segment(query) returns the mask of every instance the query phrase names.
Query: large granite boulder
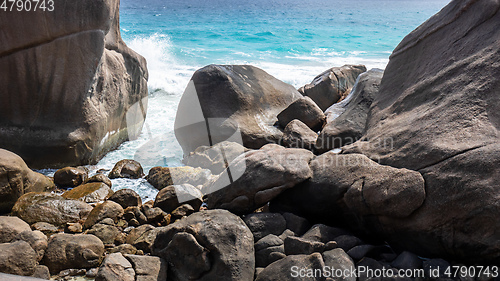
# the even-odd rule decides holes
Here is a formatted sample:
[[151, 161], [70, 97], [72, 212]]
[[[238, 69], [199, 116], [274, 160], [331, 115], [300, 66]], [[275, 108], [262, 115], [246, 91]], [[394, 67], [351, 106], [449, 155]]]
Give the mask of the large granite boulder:
[[99, 238], [93, 235], [89, 235], [83, 234], [75, 235], [60, 233], [51, 236], [49, 240], [48, 245], [44, 258], [44, 264], [48, 266], [52, 274], [57, 273], [65, 269], [70, 269], [91, 268], [99, 265], [104, 251], [104, 245]]
[[0, 148], [0, 214], [5, 213], [9, 213], [17, 200], [24, 194], [30, 192], [38, 192], [49, 191], [55, 188], [54, 183], [47, 177], [41, 174], [35, 172], [28, 168], [28, 167], [21, 157], [9, 151]]
[[333, 104], [346, 97], [350, 92], [355, 83], [358, 75], [366, 71], [366, 67], [363, 65], [345, 65], [341, 67], [334, 67], [325, 71], [313, 79], [313, 81], [299, 89], [302, 94], [309, 97], [324, 111]]
[[332, 149], [341, 147], [353, 143], [361, 138], [364, 133], [369, 110], [373, 100], [378, 93], [379, 88], [383, 73], [383, 70], [373, 69], [360, 75], [356, 83], [350, 94], [342, 101], [333, 105], [327, 109], [325, 113], [327, 117], [327, 124], [323, 129], [317, 139], [315, 147], [318, 153], [323, 153]]
[[253, 235], [243, 221], [238, 217], [225, 210], [210, 210], [198, 212], [161, 229], [157, 235], [153, 247], [153, 254], [165, 259], [170, 264], [169, 279], [174, 281], [181, 280], [218, 280], [222, 281], [231, 280], [253, 280], [255, 268], [254, 245]]
[[500, 176], [500, 98], [500, 67], [498, 63], [500, 34], [500, 2], [492, 0], [475, 1], [471, 0], [459, 1], [455, 0], [407, 36], [392, 53], [381, 83], [379, 93], [373, 101], [367, 122], [367, 129], [364, 139], [344, 149], [344, 153], [362, 153], [387, 165], [419, 171], [425, 180], [426, 200], [410, 217], [402, 219], [383, 218], [375, 225], [394, 243], [422, 255], [451, 256], [455, 259], [469, 260], [475, 263], [486, 262], [497, 264], [500, 260], [500, 221], [496, 219], [500, 216], [498, 180]]
[[18, 241], [11, 243], [0, 243], [0, 272], [11, 274], [19, 275], [28, 276], [32, 275], [35, 271], [35, 269], [38, 264], [35, 251], [31, 247], [27, 242], [23, 241]]
[[6, 243], [10, 242], [19, 234], [25, 231], [30, 231], [31, 229], [29, 225], [24, 221], [17, 217], [4, 216], [0, 216], [0, 243]]
[[195, 72], [189, 85], [184, 93], [179, 105], [175, 122], [175, 134], [186, 155], [193, 151], [200, 146], [210, 146], [226, 140], [242, 143], [246, 148], [259, 148], [264, 145], [271, 142], [277, 143], [282, 135], [281, 131], [274, 126], [277, 120], [276, 116], [290, 104], [301, 96], [294, 87], [278, 80], [261, 69], [247, 65], [209, 65]]
[[193, 186], [200, 186], [205, 184], [212, 179], [212, 175], [209, 169], [195, 168], [188, 166], [181, 167], [155, 167], [151, 168], [147, 177], [147, 181], [154, 187], [159, 190], [172, 185], [176, 185], [189, 184]]
[[46, 222], [58, 226], [62, 226], [69, 222], [77, 222], [87, 217], [87, 215], [92, 211], [92, 206], [79, 200], [66, 199], [56, 194], [43, 192], [39, 193], [32, 192], [21, 196], [12, 209], [12, 213], [16, 215], [30, 224], [33, 224], [39, 222]]
[[263, 147], [259, 150], [250, 151], [235, 159], [223, 173], [221, 173], [215, 181], [205, 187], [202, 192], [207, 195], [206, 203], [210, 209], [217, 208], [226, 209], [236, 214], [242, 215], [250, 213], [266, 204], [281, 193], [286, 190], [310, 178], [312, 174], [309, 163], [315, 155], [310, 151], [304, 149], [286, 148], [274, 144], [270, 144]]
[[145, 117], [147, 102], [147, 73], [145, 59], [127, 47], [121, 39], [119, 25], [119, 0], [61, 0], [51, 13], [40, 10], [23, 13], [3, 13], [0, 19], [2, 34], [0, 50], [0, 116], [0, 146], [18, 153], [31, 167], [59, 167], [95, 163], [107, 152], [115, 148], [122, 142], [139, 134]]

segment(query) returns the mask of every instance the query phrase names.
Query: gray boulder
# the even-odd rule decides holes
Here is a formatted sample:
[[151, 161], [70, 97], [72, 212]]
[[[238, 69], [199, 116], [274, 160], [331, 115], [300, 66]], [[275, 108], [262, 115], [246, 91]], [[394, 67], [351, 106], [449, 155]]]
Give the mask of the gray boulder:
[[40, 231], [35, 231], [27, 230], [20, 233], [15, 237], [13, 241], [24, 241], [28, 243], [36, 253], [36, 261], [39, 262], [41, 261], [43, 257], [48, 246], [48, 241], [47, 236]]
[[259, 150], [250, 151], [242, 155], [232, 162], [227, 170], [219, 175], [217, 179], [211, 184], [205, 187], [202, 191], [204, 194], [208, 194], [206, 201], [209, 208], [220, 208], [229, 210], [234, 213], [239, 214], [247, 214], [264, 205], [284, 191], [310, 178], [312, 174], [308, 164], [314, 156], [312, 152], [302, 149], [285, 148], [275, 145], [268, 145]]
[[167, 265], [166, 261], [158, 257], [154, 256], [127, 255], [126, 255], [125, 254], [125, 258], [130, 261], [134, 269], [136, 276], [136, 281], [160, 281], [167, 280]]
[[150, 169], [149, 173], [147, 177], [147, 181], [154, 187], [159, 190], [172, 185], [176, 185], [189, 184], [196, 187], [196, 186], [203, 185], [210, 181], [212, 176], [210, 170], [199, 168], [195, 168], [187, 166], [182, 167], [155, 167]]
[[133, 268], [131, 263], [120, 253], [114, 253], [106, 256], [101, 265], [96, 276], [95, 281], [135, 281], [135, 272]]
[[186, 156], [200, 146], [210, 146], [226, 140], [242, 142], [245, 147], [252, 148], [258, 148], [270, 142], [277, 143], [281, 137], [281, 131], [274, 126], [277, 120], [276, 115], [301, 96], [294, 87], [278, 80], [259, 68], [247, 65], [209, 65], [195, 72], [192, 79], [181, 99], [175, 122], [175, 134]]
[[184, 164], [188, 166], [195, 167], [199, 167], [211, 170], [212, 174], [217, 175], [223, 172], [232, 161], [241, 154], [242, 154], [249, 150], [238, 143], [228, 141], [224, 141], [211, 146], [200, 146], [194, 151], [185, 156], [183, 160]]
[[35, 172], [28, 168], [28, 167], [22, 158], [11, 152], [0, 148], [0, 195], [2, 199], [0, 202], [0, 214], [9, 213], [16, 202], [23, 194], [30, 192], [41, 192], [54, 190], [55, 186], [54, 183], [47, 177], [41, 174]]
[[125, 178], [138, 179], [144, 177], [143, 169], [140, 163], [134, 160], [129, 159], [125, 159], [116, 163], [112, 170], [111, 171], [108, 176], [111, 179], [121, 178]]
[[262, 212], [258, 213], [255, 213], [245, 216], [244, 221], [252, 233], [256, 242], [262, 238], [271, 234], [278, 236], [284, 232], [286, 228], [286, 222], [284, 218], [281, 214], [277, 213], [266, 213]]
[[313, 81], [299, 89], [302, 94], [309, 97], [324, 111], [333, 104], [346, 97], [350, 92], [355, 83], [358, 75], [366, 71], [366, 67], [362, 65], [345, 65], [341, 67], [334, 67], [327, 70], [313, 79]]
[[500, 104], [497, 91], [500, 87], [500, 68], [498, 64], [500, 32], [500, 2], [491, 0], [480, 1], [466, 0], [451, 2], [440, 12], [431, 18], [403, 39], [391, 56], [380, 85], [379, 93], [372, 103], [363, 140], [344, 148], [344, 153], [361, 153], [386, 165], [419, 171], [425, 180], [426, 198], [424, 204], [409, 217], [404, 219], [382, 219], [369, 229], [379, 228], [392, 243], [420, 255], [431, 256], [451, 256], [455, 259], [479, 263], [483, 262], [498, 263], [500, 255], [500, 221], [490, 219], [500, 216], [498, 180], [500, 173], [500, 147], [498, 143], [500, 123]]
[[291, 121], [296, 119], [302, 121], [306, 125], [313, 131], [320, 131], [327, 120], [323, 112], [318, 106], [311, 98], [306, 96], [299, 99], [290, 104], [289, 106], [277, 115], [278, 121], [281, 127], [285, 128]]
[[229, 280], [253, 280], [255, 268], [254, 243], [253, 235], [243, 221], [238, 217], [225, 210], [209, 210], [199, 212], [161, 229], [156, 238], [153, 248], [153, 254], [162, 257], [170, 264], [171, 274], [168, 280], [218, 280], [222, 281]]
[[318, 153], [323, 153], [332, 149], [341, 147], [353, 143], [361, 138], [365, 131], [366, 122], [371, 104], [378, 92], [383, 73], [383, 70], [373, 69], [360, 75], [350, 94], [342, 101], [333, 105], [327, 109], [325, 113], [327, 117], [327, 123], [317, 138], [315, 148]]
[[296, 119], [288, 123], [285, 128], [283, 132], [283, 136], [281, 142], [285, 147], [294, 148], [301, 148], [313, 151], [317, 142], [318, 134], [312, 130], [302, 122]]
[[50, 13], [7, 13], [0, 19], [3, 35], [0, 51], [0, 101], [0, 147], [16, 152], [32, 167], [37, 168], [72, 166], [95, 163], [104, 155], [124, 141], [138, 136], [145, 118], [147, 103], [147, 72], [145, 59], [127, 47], [120, 37], [119, 16], [119, 1], [99, 1], [71, 0], [59, 5]]

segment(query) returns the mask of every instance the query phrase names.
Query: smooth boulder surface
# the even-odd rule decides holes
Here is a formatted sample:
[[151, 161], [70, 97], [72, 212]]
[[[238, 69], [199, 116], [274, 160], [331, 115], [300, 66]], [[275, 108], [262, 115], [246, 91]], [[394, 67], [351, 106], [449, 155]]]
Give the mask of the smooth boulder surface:
[[54, 183], [47, 177], [41, 174], [35, 172], [28, 168], [28, 167], [22, 158], [11, 152], [0, 148], [0, 196], [2, 199], [0, 202], [0, 214], [9, 213], [17, 200], [24, 194], [30, 192], [42, 192], [54, 189]]
[[215, 181], [201, 191], [207, 195], [206, 203], [210, 209], [217, 208], [226, 209], [236, 214], [247, 214], [264, 205], [283, 192], [304, 181], [311, 177], [312, 173], [308, 163], [314, 158], [313, 152], [303, 149], [286, 148], [276, 145], [267, 145], [259, 150], [250, 151], [242, 155], [232, 162], [228, 169], [223, 173], [219, 175]]
[[184, 157], [183, 162], [188, 166], [194, 167], [198, 167], [211, 170], [212, 174], [217, 175], [223, 172], [227, 167], [235, 158], [249, 150], [240, 144], [235, 142], [224, 141], [219, 143], [212, 146], [200, 146], [194, 151]]
[[329, 151], [311, 161], [312, 177], [307, 181], [285, 192], [271, 204], [273, 208], [282, 208], [292, 210], [303, 215], [313, 221], [320, 219], [330, 222], [339, 222], [349, 223], [352, 227], [364, 229], [365, 225], [394, 218], [406, 219], [423, 204], [426, 197], [426, 191], [423, 177], [417, 172], [406, 169], [400, 169], [381, 165], [360, 154], [339, 155]]
[[107, 0], [65, 0], [56, 3], [54, 11], [49, 13], [39, 10], [26, 13], [4, 13], [0, 20], [0, 24], [3, 28], [0, 50], [0, 101], [0, 147], [16, 152], [33, 168], [62, 167], [96, 163], [101, 157], [124, 141], [138, 136], [145, 118], [147, 103], [147, 72], [145, 59], [127, 47], [120, 37], [119, 16], [119, 1]]
[[266, 144], [278, 142], [282, 135], [281, 131], [274, 126], [277, 120], [276, 115], [301, 96], [294, 87], [275, 78], [259, 68], [248, 65], [209, 65], [195, 72], [190, 83], [183, 95], [179, 105], [175, 122], [175, 134], [186, 156], [200, 146], [210, 146], [226, 140], [241, 143], [246, 147], [257, 149]]
[[313, 100], [309, 97], [302, 97], [291, 104], [285, 109], [277, 115], [278, 121], [282, 128], [285, 128], [292, 120], [296, 119], [302, 121], [306, 125], [313, 131], [320, 131], [327, 120], [323, 112]]
[[6, 243], [10, 242], [19, 234], [25, 231], [31, 231], [29, 224], [17, 217], [4, 216], [0, 216], [0, 243]]
[[95, 224], [106, 218], [111, 218], [115, 222], [124, 215], [124, 209], [117, 203], [109, 200], [100, 204], [93, 208], [86, 219], [84, 224], [84, 228], [91, 228]]
[[18, 241], [11, 243], [0, 243], [0, 272], [17, 275], [30, 276], [35, 272], [35, 269], [38, 264], [36, 254], [35, 252], [27, 242], [23, 241]]
[[150, 169], [149, 173], [147, 177], [147, 181], [157, 189], [160, 190], [168, 186], [175, 185], [189, 184], [194, 186], [203, 185], [210, 180], [212, 175], [210, 170], [199, 168], [195, 168], [187, 166], [182, 167], [155, 167]]
[[47, 248], [48, 244], [47, 236], [40, 231], [35, 231], [27, 230], [18, 234], [13, 240], [14, 241], [24, 241], [28, 243], [36, 253], [36, 261], [39, 262], [43, 257]]
[[131, 263], [120, 253], [114, 253], [106, 256], [99, 268], [97, 275], [95, 279], [97, 281], [135, 281], [135, 272], [133, 268]]
[[117, 191], [108, 199], [111, 201], [113, 201], [119, 204], [125, 209], [128, 207], [133, 206], [139, 206], [139, 208], [142, 204], [142, 200], [140, 196], [134, 190], [130, 189], [121, 189]]
[[290, 121], [283, 131], [283, 136], [281, 142], [285, 147], [294, 148], [301, 148], [309, 150], [314, 150], [316, 142], [317, 142], [318, 134], [310, 129], [309, 127], [299, 120]]
[[160, 281], [167, 280], [167, 263], [162, 259], [158, 257], [154, 256], [144, 256], [129, 254], [125, 254], [125, 258], [130, 261], [134, 269], [136, 276], [136, 281]]
[[39, 222], [46, 222], [58, 226], [62, 226], [69, 222], [77, 222], [87, 217], [93, 208], [88, 204], [78, 200], [74, 200], [66, 199], [56, 194], [41, 192], [43, 193], [36, 193], [32, 192], [24, 195], [17, 201], [11, 212], [28, 223], [33, 224]]
[[500, 221], [493, 219], [500, 216], [500, 191], [497, 187], [500, 174], [500, 149], [499, 143], [500, 113], [500, 67], [498, 63], [500, 32], [500, 2], [492, 0], [475, 1], [471, 0], [459, 1], [455, 0], [403, 39], [391, 56], [380, 85], [379, 94], [374, 98], [367, 122], [367, 129], [363, 140], [344, 148], [344, 153], [362, 153], [373, 159], [380, 159], [381, 164], [418, 171], [424, 176], [426, 187], [426, 201], [411, 217], [404, 220], [383, 220], [375, 225], [385, 229], [385, 233], [392, 242], [420, 255], [449, 257], [476, 262], [492, 262], [496, 264], [500, 261]]
[[350, 92], [355, 83], [358, 75], [366, 71], [366, 67], [363, 65], [345, 65], [341, 67], [334, 67], [327, 70], [313, 79], [313, 81], [299, 89], [302, 94], [309, 97], [324, 111], [333, 104], [346, 97]]
[[229, 280], [253, 280], [255, 268], [254, 245], [253, 235], [243, 221], [238, 217], [225, 210], [208, 210], [195, 213], [160, 230], [153, 245], [153, 253], [165, 259], [170, 265], [169, 280], [218, 280], [222, 281]]
[[158, 207], [169, 214], [184, 203], [188, 204], [192, 206], [194, 210], [199, 210], [203, 202], [202, 198], [203, 196], [202, 192], [194, 186], [187, 184], [181, 185], [174, 185], [168, 186], [162, 189], [157, 195], [153, 206]]
[[104, 246], [100, 239], [93, 235], [80, 234], [74, 235], [61, 233], [59, 234], [52, 235], [49, 240], [48, 245], [44, 258], [44, 264], [48, 266], [52, 274], [57, 273], [64, 269], [83, 268], [90, 268], [98, 266], [104, 251]]
[[78, 186], [85, 182], [88, 176], [88, 171], [81, 167], [66, 167], [56, 171], [54, 174], [54, 181], [58, 186], [63, 188], [74, 187]]
[[374, 99], [378, 92], [383, 73], [383, 70], [373, 69], [360, 75], [354, 87], [346, 99], [329, 107], [325, 113], [327, 117], [327, 123], [318, 137], [315, 147], [319, 153], [323, 153], [332, 149], [341, 147], [355, 142], [361, 138], [365, 131], [366, 121], [368, 117], [369, 110]]
[[95, 183], [89, 183], [81, 185], [63, 193], [61, 196], [67, 199], [73, 199], [82, 201], [88, 203], [96, 203], [105, 200], [110, 197], [113, 193], [112, 189], [104, 183], [97, 182]]

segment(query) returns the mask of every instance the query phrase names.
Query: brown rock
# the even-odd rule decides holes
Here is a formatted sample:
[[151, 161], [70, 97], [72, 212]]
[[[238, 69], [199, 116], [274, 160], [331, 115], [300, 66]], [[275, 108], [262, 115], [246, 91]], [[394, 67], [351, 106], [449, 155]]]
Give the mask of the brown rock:
[[300, 89], [304, 96], [308, 96], [324, 111], [333, 104], [346, 97], [350, 92], [355, 83], [358, 75], [366, 71], [366, 67], [362, 65], [345, 65], [341, 67], [334, 67], [326, 71], [314, 78], [314, 80]]
[[78, 234], [79, 235], [63, 234], [54, 234], [49, 240], [47, 250], [44, 257], [44, 264], [48, 266], [52, 274], [57, 273], [65, 269], [69, 269], [73, 268], [77, 269], [86, 268], [91, 268], [99, 265], [102, 256], [104, 252], [104, 245], [96, 236], [92, 235]]
[[21, 233], [20, 233], [15, 237], [13, 241], [24, 241], [30, 244], [30, 245], [35, 252], [36, 254], [36, 261], [39, 262], [41, 261], [44, 255], [48, 245], [47, 236], [40, 231], [35, 231], [27, 230]]
[[95, 281], [135, 281], [135, 272], [133, 268], [131, 263], [126, 259], [125, 259], [121, 253], [114, 253], [106, 256], [103, 262], [99, 268]]
[[173, 220], [181, 219], [183, 217], [188, 216], [193, 213], [195, 212], [195, 211], [191, 205], [187, 204], [184, 204], [180, 206], [173, 211], [172, 211], [171, 215]]
[[86, 217], [92, 209], [90, 205], [81, 201], [75, 200], [69, 200], [55, 194], [49, 193], [36, 193], [32, 192], [24, 195], [17, 201], [12, 210], [13, 213], [30, 224], [38, 222], [46, 222], [58, 226], [62, 226], [69, 222], [77, 222]]
[[128, 254], [124, 257], [131, 262], [133, 267], [136, 274], [136, 280], [144, 280], [142, 281], [151, 280], [167, 280], [167, 265], [166, 261], [158, 257], [152, 256], [144, 256]]
[[65, 232], [68, 233], [79, 233], [83, 232], [83, 227], [80, 223], [76, 222], [78, 223], [67, 223], [65, 228]]
[[326, 118], [323, 112], [310, 97], [304, 97], [295, 101], [291, 104], [285, 109], [277, 115], [278, 121], [282, 128], [285, 128], [291, 121], [296, 119], [302, 121], [306, 125], [313, 131], [320, 131], [323, 127], [326, 122]]
[[48, 177], [30, 170], [24, 161], [20, 157], [13, 153], [3, 149], [0, 149], [0, 195], [2, 199], [0, 202], [0, 214], [9, 213], [17, 200], [24, 194], [30, 192], [38, 192], [49, 191], [55, 188], [54, 184]]
[[194, 186], [203, 185], [210, 180], [212, 175], [210, 171], [205, 169], [189, 167], [188, 165], [184, 167], [155, 167], [150, 169], [149, 173], [147, 177], [148, 182], [152, 185], [157, 189], [160, 190], [168, 186], [175, 185], [190, 184]]
[[93, 208], [87, 218], [84, 224], [84, 228], [88, 229], [100, 221], [106, 218], [110, 218], [117, 222], [119, 218], [123, 216], [124, 212], [123, 208], [117, 203], [112, 201], [106, 201]]
[[183, 162], [185, 165], [193, 167], [199, 167], [205, 169], [209, 169], [215, 175], [221, 174], [234, 159], [248, 150], [239, 143], [227, 141], [223, 141], [212, 146], [200, 146], [194, 151], [184, 157]]
[[184, 203], [188, 204], [192, 206], [194, 210], [198, 210], [202, 204], [202, 199], [203, 195], [200, 190], [193, 186], [189, 184], [185, 184], [181, 185], [171, 185], [164, 188], [157, 194], [154, 204], [155, 207], [160, 207], [164, 212], [170, 213]]
[[125, 209], [128, 207], [133, 206], [139, 206], [139, 208], [142, 204], [142, 200], [141, 198], [134, 190], [130, 189], [121, 189], [117, 191], [108, 199], [111, 201], [113, 201], [119, 204]]
[[296, 119], [288, 123], [283, 132], [283, 137], [281, 142], [285, 147], [294, 148], [301, 148], [313, 151], [318, 137], [318, 134], [312, 130], [302, 122]]
[[0, 216], [0, 243], [6, 243], [10, 242], [19, 234], [25, 231], [31, 231], [30, 226], [24, 221], [18, 218], [19, 217]]
[[24, 241], [18, 241], [11, 243], [0, 243], [0, 272], [4, 273], [17, 275], [28, 276], [32, 275], [35, 271], [37, 264], [37, 255], [28, 243]]
[[88, 176], [88, 172], [84, 168], [66, 167], [56, 171], [54, 175], [54, 181], [58, 186], [63, 187], [75, 187], [80, 185], [85, 182]]
[[55, 226], [49, 223], [43, 222], [37, 222], [32, 225], [31, 228], [35, 231], [37, 230], [42, 232], [43, 233], [48, 237], [55, 233], [56, 233], [59, 231], [58, 227]]
[[119, 229], [115, 226], [98, 223], [99, 224], [96, 224], [89, 230], [85, 233], [88, 234], [94, 235], [97, 237], [104, 243], [102, 244], [114, 244], [115, 240], [116, 237], [121, 233]]
[[112, 187], [112, 183], [111, 181], [106, 175], [102, 174], [97, 174], [89, 178], [85, 181], [85, 183], [89, 183], [100, 182], [104, 183], [110, 187]]
[[142, 167], [139, 162], [130, 159], [127, 159], [117, 162], [108, 176], [110, 179], [121, 178], [125, 178], [138, 179], [144, 177], [144, 175]]
[[0, 146], [18, 153], [30, 166], [38, 168], [71, 166], [95, 163], [105, 154], [126, 140], [135, 138], [141, 130], [146, 111], [147, 90], [147, 73], [145, 60], [126, 46], [120, 37], [119, 18], [119, 1], [68, 1], [55, 8], [53, 12], [8, 13], [0, 19], [0, 25], [5, 26], [0, 51], [0, 101]]
[[82, 185], [76, 187], [62, 194], [62, 197], [69, 199], [73, 199], [82, 201], [88, 203], [96, 203], [108, 199], [113, 193], [112, 189], [104, 183], [98, 182], [93, 183], [89, 183]]

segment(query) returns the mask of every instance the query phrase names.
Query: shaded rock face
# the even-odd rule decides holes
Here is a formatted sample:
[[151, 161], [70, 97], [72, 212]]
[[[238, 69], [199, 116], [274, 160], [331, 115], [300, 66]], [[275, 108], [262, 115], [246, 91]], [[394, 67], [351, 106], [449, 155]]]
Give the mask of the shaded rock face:
[[342, 101], [333, 105], [326, 110], [327, 120], [327, 124], [323, 129], [318, 137], [315, 146], [317, 152], [321, 153], [353, 143], [361, 138], [364, 133], [369, 110], [373, 100], [378, 93], [379, 88], [383, 73], [383, 70], [373, 69], [360, 75], [356, 83], [350, 94]]
[[136, 206], [140, 207], [142, 204], [142, 200], [141, 198], [134, 190], [130, 189], [121, 189], [117, 191], [108, 199], [111, 201], [113, 201], [121, 205], [124, 209], [130, 206]]
[[211, 170], [212, 174], [217, 175], [223, 172], [227, 167], [235, 158], [249, 150], [240, 144], [235, 142], [224, 141], [219, 143], [212, 146], [202, 146], [198, 147], [195, 151], [184, 157], [183, 162], [188, 166], [195, 167], [199, 167]]
[[423, 179], [420, 173], [406, 169], [401, 169], [380, 165], [363, 155], [356, 154], [344, 155], [337, 155], [331, 151], [315, 158], [311, 163], [312, 177], [307, 181], [284, 193], [272, 203], [272, 208], [282, 208], [301, 213], [312, 220], [337, 221], [345, 221], [354, 227], [363, 229], [367, 225], [388, 219], [407, 218], [422, 205], [426, 197], [426, 192]]
[[144, 176], [143, 169], [140, 163], [134, 160], [129, 159], [125, 159], [116, 163], [112, 170], [109, 174], [108, 177], [111, 179], [121, 178], [125, 178], [138, 179], [143, 177]]
[[28, 192], [40, 192], [49, 191], [55, 188], [54, 183], [47, 177], [41, 174], [32, 171], [19, 156], [9, 151], [0, 148], [0, 214], [5, 213], [9, 213], [19, 197]]
[[184, 203], [186, 203], [192, 206], [194, 210], [199, 210], [203, 202], [202, 198], [203, 196], [200, 190], [193, 186], [188, 184], [182, 185], [172, 185], [162, 189], [157, 195], [154, 203], [154, 207], [158, 207], [169, 214]]
[[309, 167], [309, 163], [314, 156], [312, 152], [302, 149], [285, 148], [277, 145], [267, 145], [258, 150], [250, 151], [242, 155], [233, 161], [227, 170], [223, 173], [212, 183], [202, 190], [203, 194], [208, 194], [206, 201], [210, 209], [217, 208], [226, 209], [236, 214], [247, 214], [264, 205], [284, 191], [311, 177], [312, 173]]
[[[500, 231], [499, 220], [492, 219], [500, 216], [500, 206], [498, 185], [500, 154], [499, 138], [500, 118], [500, 68], [498, 64], [500, 32], [500, 3], [491, 0], [479, 1], [453, 1], [441, 11], [408, 35], [393, 52], [381, 82], [379, 94], [374, 99], [368, 118], [365, 139], [345, 148], [345, 153], [362, 153], [373, 159], [380, 159], [382, 164], [419, 171], [425, 179], [427, 198], [422, 206], [409, 219], [401, 220], [385, 219], [378, 224], [387, 226], [385, 232], [398, 244], [419, 254], [432, 255], [447, 255], [476, 262], [494, 259], [498, 262], [500, 254]], [[391, 139], [390, 145], [379, 145], [380, 141]]]
[[285, 109], [277, 115], [278, 121], [280, 125], [284, 128], [289, 124], [292, 120], [297, 119], [301, 121], [311, 129], [314, 131], [320, 131], [325, 123], [326, 122], [326, 118], [322, 110], [316, 104], [311, 98], [307, 97], [303, 97], [295, 101], [291, 104]]
[[294, 148], [301, 148], [313, 151], [318, 137], [318, 134], [310, 129], [309, 127], [299, 120], [294, 120], [290, 122], [285, 128], [283, 132], [283, 136], [281, 142], [285, 147]]
[[0, 50], [0, 85], [3, 90], [0, 94], [0, 146], [18, 153], [31, 167], [58, 167], [95, 163], [107, 152], [116, 147], [123, 141], [136, 136], [140, 133], [147, 106], [147, 72], [145, 59], [129, 49], [121, 39], [119, 27], [119, 1], [112, 0], [72, 1], [59, 2], [53, 12], [5, 13], [0, 20], [3, 32]]
[[88, 172], [83, 168], [70, 167], [66, 167], [56, 171], [54, 175], [54, 182], [59, 186], [64, 188], [65, 187], [75, 187], [82, 184], [87, 178], [88, 176]]
[[324, 111], [333, 104], [344, 98], [348, 95], [355, 83], [358, 75], [366, 71], [366, 67], [362, 65], [345, 65], [341, 67], [334, 67], [315, 77], [312, 82], [299, 89], [302, 94], [309, 97]]
[[[210, 65], [196, 71], [192, 78], [192, 82], [188, 86], [181, 99], [177, 113], [175, 124], [175, 134], [186, 155], [193, 151], [200, 146], [210, 146], [226, 140], [240, 142], [247, 148], [259, 148], [268, 143], [276, 143], [282, 135], [281, 131], [274, 126], [277, 120], [276, 115], [301, 96], [293, 86], [280, 81], [259, 68], [247, 65]], [[210, 140], [208, 132], [210, 130]]]
[[61, 234], [54, 234], [49, 240], [47, 249], [44, 258], [44, 264], [48, 266], [52, 274], [57, 273], [64, 269], [81, 268], [89, 268], [98, 266], [104, 251], [104, 246], [100, 239], [93, 235], [87, 235], [83, 234], [79, 235]]
[[156, 238], [153, 248], [153, 253], [163, 258], [170, 264], [168, 276], [169, 280], [253, 280], [255, 268], [254, 245], [253, 235], [242, 220], [238, 217], [225, 210], [210, 210], [199, 212], [161, 229]]
[[33, 193], [35, 192], [25, 194], [17, 201], [12, 210], [13, 213], [30, 224], [33, 224], [39, 222], [46, 222], [58, 226], [62, 226], [69, 222], [77, 222], [82, 219], [83, 219], [91, 212], [92, 207], [88, 204], [78, 200], [74, 200], [66, 199], [53, 193]]
[[37, 265], [36, 254], [35, 252], [27, 242], [23, 241], [17, 241], [12, 243], [4, 243], [0, 244], [0, 272], [17, 275], [28, 276], [32, 275], [35, 271]]

